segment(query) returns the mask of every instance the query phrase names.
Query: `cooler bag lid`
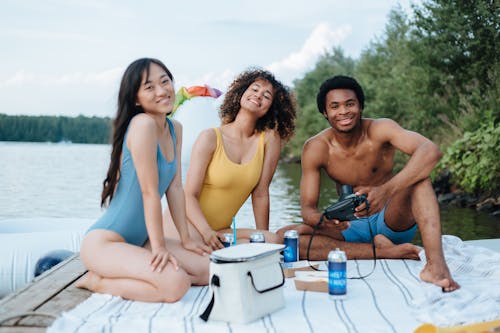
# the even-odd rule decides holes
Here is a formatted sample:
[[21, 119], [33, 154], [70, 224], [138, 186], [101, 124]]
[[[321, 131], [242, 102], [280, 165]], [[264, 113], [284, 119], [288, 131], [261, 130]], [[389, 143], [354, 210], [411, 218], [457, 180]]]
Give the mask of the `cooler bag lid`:
[[217, 250], [212, 252], [210, 256], [210, 260], [215, 263], [231, 263], [252, 261], [272, 254], [282, 250], [286, 247], [282, 244], [260, 243], [244, 243], [222, 249]]

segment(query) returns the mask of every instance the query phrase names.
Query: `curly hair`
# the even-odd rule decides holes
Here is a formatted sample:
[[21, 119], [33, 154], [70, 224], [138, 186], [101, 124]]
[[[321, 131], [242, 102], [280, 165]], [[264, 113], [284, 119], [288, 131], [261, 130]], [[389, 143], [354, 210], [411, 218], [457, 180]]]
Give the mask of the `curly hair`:
[[231, 83], [222, 103], [219, 114], [223, 125], [234, 121], [241, 107], [240, 103], [243, 94], [253, 82], [259, 79], [269, 82], [274, 87], [273, 101], [267, 113], [256, 122], [256, 131], [261, 132], [270, 129], [276, 130], [282, 140], [287, 141], [293, 136], [295, 130], [296, 108], [296, 102], [293, 94], [290, 89], [275, 78], [273, 74], [268, 71], [258, 68], [250, 68], [237, 76], [235, 80]]

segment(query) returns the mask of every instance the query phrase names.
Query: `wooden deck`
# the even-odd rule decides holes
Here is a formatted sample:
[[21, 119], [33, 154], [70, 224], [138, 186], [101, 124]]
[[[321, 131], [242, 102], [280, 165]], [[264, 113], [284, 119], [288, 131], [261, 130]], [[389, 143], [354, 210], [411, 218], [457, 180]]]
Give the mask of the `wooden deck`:
[[78, 255], [74, 255], [38, 277], [30, 284], [15, 293], [11, 294], [0, 300], [0, 333], [9, 332], [45, 332], [46, 328], [63, 312], [71, 309], [86, 299], [92, 294], [88, 291], [74, 287], [74, 282], [86, 272], [86, 270], [81, 261]]

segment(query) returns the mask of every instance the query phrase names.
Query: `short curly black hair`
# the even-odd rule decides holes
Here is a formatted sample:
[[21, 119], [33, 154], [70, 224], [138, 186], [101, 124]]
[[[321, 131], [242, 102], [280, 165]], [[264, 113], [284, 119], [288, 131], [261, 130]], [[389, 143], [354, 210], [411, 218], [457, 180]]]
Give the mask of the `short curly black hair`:
[[359, 102], [362, 110], [364, 107], [364, 103], [365, 99], [363, 91], [360, 85], [354, 78], [346, 76], [341, 75], [337, 75], [324, 81], [320, 87], [319, 91], [317, 95], [317, 103], [318, 111], [323, 114], [326, 112], [326, 96], [329, 91], [336, 89], [344, 89], [353, 90]]
[[260, 132], [269, 129], [273, 129], [277, 131], [282, 140], [287, 141], [293, 136], [295, 130], [296, 108], [296, 102], [293, 94], [290, 89], [275, 78], [273, 74], [268, 71], [258, 68], [250, 68], [237, 76], [235, 80], [231, 83], [222, 103], [219, 114], [223, 124], [227, 124], [233, 122], [241, 107], [240, 103], [243, 94], [252, 83], [259, 79], [262, 79], [269, 82], [274, 87], [273, 101], [267, 113], [256, 122], [256, 130]]

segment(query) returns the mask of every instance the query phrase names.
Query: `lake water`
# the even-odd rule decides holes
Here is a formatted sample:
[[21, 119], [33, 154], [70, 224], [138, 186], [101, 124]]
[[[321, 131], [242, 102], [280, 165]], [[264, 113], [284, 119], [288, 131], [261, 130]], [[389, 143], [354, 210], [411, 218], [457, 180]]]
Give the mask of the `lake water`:
[[[0, 142], [0, 222], [15, 220], [21, 218], [36, 219], [57, 218], [66, 218], [97, 219], [102, 213], [99, 203], [103, 180], [108, 166], [110, 149], [110, 145], [70, 144], [36, 143]], [[271, 202], [270, 227], [273, 231], [284, 225], [300, 221], [299, 185], [300, 177], [300, 165], [280, 163], [270, 188]], [[456, 235], [465, 240], [500, 237], [500, 221], [487, 214], [477, 212], [472, 209], [442, 208], [443, 233]], [[320, 202], [321, 207], [325, 207], [337, 197], [333, 184], [324, 177]], [[247, 201], [236, 217], [238, 226], [251, 226], [253, 222], [251, 203]], [[187, 158], [183, 166], [183, 176], [186, 172]]]

